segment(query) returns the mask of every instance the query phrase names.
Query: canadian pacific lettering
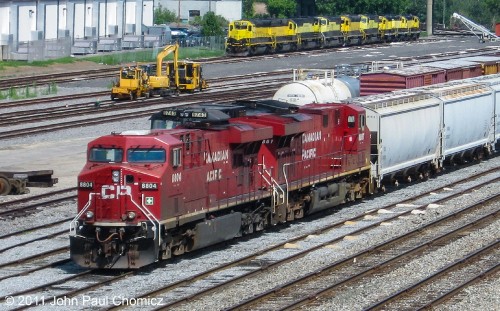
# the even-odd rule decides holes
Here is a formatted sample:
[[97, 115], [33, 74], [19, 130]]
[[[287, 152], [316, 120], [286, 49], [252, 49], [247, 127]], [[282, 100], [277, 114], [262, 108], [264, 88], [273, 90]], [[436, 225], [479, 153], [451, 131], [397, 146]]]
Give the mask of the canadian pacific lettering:
[[223, 161], [227, 161], [229, 158], [229, 150], [223, 150], [221, 151], [217, 151], [210, 153], [205, 153], [204, 156], [206, 163], [211, 163]]
[[221, 173], [221, 169], [215, 169], [217, 170], [212, 170], [208, 172], [207, 173], [207, 182], [215, 181], [216, 180], [220, 180], [222, 177]]
[[313, 142], [321, 140], [321, 131], [316, 131], [318, 132], [304, 133], [302, 136], [302, 142], [305, 143]]

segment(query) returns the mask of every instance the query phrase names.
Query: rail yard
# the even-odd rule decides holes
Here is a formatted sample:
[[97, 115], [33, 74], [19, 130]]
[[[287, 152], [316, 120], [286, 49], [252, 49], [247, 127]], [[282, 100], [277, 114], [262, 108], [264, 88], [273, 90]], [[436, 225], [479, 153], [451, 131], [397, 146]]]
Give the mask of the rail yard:
[[[287, 53], [286, 57], [270, 57], [225, 64], [221, 61], [204, 63], [204, 75], [211, 87], [204, 92], [164, 98], [152, 98], [133, 101], [109, 101], [109, 90], [95, 87], [104, 83], [85, 80], [84, 92], [75, 91], [83, 84], [72, 82], [59, 86], [74, 97], [52, 97], [15, 102], [0, 102], [1, 124], [0, 169], [53, 169], [60, 182], [53, 188], [36, 188], [28, 195], [0, 197], [0, 237], [2, 241], [0, 265], [0, 305], [7, 310], [35, 307], [43, 309], [119, 309], [170, 310], [280, 310], [288, 308], [311, 310], [414, 309], [494, 310], [500, 302], [498, 274], [500, 226], [498, 218], [500, 163], [497, 156], [460, 166], [447, 168], [445, 172], [424, 182], [410, 182], [391, 187], [388, 192], [316, 214], [302, 220], [144, 267], [138, 270], [108, 271], [81, 268], [69, 259], [68, 227], [76, 212], [76, 178], [85, 161], [87, 143], [94, 138], [114, 132], [148, 129], [151, 114], [175, 105], [230, 101], [237, 99], [269, 99], [279, 87], [289, 82], [292, 68], [328, 68], [347, 63], [365, 64], [375, 60], [419, 61], [412, 43], [394, 44], [389, 51], [383, 46], [352, 48], [349, 58], [340, 58], [344, 51], [332, 50], [324, 53], [331, 56], [327, 61], [316, 51], [309, 53]], [[492, 45], [475, 49], [458, 39], [446, 41], [450, 51], [434, 50], [436, 44], [442, 49], [445, 44], [431, 41], [418, 47], [422, 58], [432, 59], [481, 54], [498, 55], [498, 46]], [[415, 51], [401, 52], [406, 45]]]

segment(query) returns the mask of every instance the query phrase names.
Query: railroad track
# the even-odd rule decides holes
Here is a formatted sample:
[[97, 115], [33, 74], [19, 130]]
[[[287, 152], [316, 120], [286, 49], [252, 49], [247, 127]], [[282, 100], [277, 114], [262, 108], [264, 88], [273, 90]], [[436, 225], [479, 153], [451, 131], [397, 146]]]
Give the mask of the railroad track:
[[[420, 209], [425, 207], [413, 207], [403, 213], [398, 213], [394, 216], [380, 220], [360, 229], [352, 231], [329, 240], [317, 237], [321, 242], [312, 247], [308, 246], [306, 250], [297, 250], [294, 254], [278, 260], [268, 260], [264, 259], [258, 260], [254, 257], [243, 264], [239, 263], [240, 268], [229, 271], [225, 271], [224, 275], [232, 276], [226, 278], [214, 275], [208, 276], [204, 275], [188, 281], [192, 284], [198, 283], [193, 293], [189, 293], [185, 295], [180, 295], [173, 290], [179, 286], [174, 287], [170, 286], [146, 293], [137, 298], [154, 297], [164, 297], [166, 302], [160, 309], [168, 309], [181, 306], [188, 307], [184, 304], [197, 300], [209, 299], [208, 297], [224, 291], [229, 288], [237, 286], [245, 287], [249, 279], [265, 278], [269, 274], [271, 269], [285, 271], [284, 266], [295, 260], [306, 260], [305, 257], [318, 250], [327, 248], [351, 236], [358, 236], [364, 232], [377, 227], [384, 223], [395, 220], [400, 217], [411, 214], [415, 210]], [[281, 290], [298, 282], [303, 278], [299, 278], [288, 282], [284, 281], [279, 287], [270, 289], [238, 304], [229, 306], [228, 309], [250, 310], [254, 307], [264, 310], [271, 310], [276, 308], [263, 305], [263, 300], [267, 297], [277, 297], [286, 298], [288, 293]], [[291, 240], [277, 246], [277, 248], [285, 249], [285, 245], [295, 244], [301, 241], [306, 241], [311, 235], [303, 236], [293, 241]], [[334, 225], [338, 227], [361, 220], [357, 218], [340, 222]], [[294, 291], [301, 297], [315, 297], [316, 294], [307, 294], [304, 290]], [[341, 262], [351, 264], [355, 258], [359, 257], [362, 253], [358, 253]], [[321, 272], [317, 270], [304, 276], [304, 280]], [[287, 309], [289, 306], [281, 306], [275, 309]], [[262, 251], [259, 255], [260, 258], [266, 258]], [[447, 197], [435, 202], [447, 200], [452, 197]], [[333, 228], [325, 228], [321, 233], [325, 232]], [[374, 254], [370, 250], [366, 250], [367, 254]], [[421, 228], [414, 230], [417, 234]], [[471, 187], [469, 191], [474, 190]], [[476, 207], [469, 207], [473, 209]], [[291, 269], [290, 272], [295, 270]]]
[[[216, 274], [229, 269], [229, 268], [241, 265], [246, 269], [260, 265], [260, 269], [257, 269], [261, 272], [265, 271], [273, 266], [272, 264], [260, 264], [250, 263], [258, 256], [262, 256], [266, 253], [272, 251], [282, 248], [286, 243], [293, 243], [301, 239], [307, 238], [306, 236], [302, 236], [293, 240], [287, 241], [283, 243], [247, 257], [214, 269], [207, 271], [195, 276], [191, 276], [188, 280], [182, 280], [170, 285], [166, 288], [149, 292], [137, 298], [156, 297], [164, 297], [165, 293], [173, 291], [187, 284], [191, 284], [208, 276]], [[161, 308], [170, 308], [189, 300], [199, 297], [198, 295], [205, 295], [212, 291], [210, 290], [206, 290], [208, 291], [199, 293], [195, 296], [187, 298], [185, 297], [175, 302], [164, 305]], [[73, 296], [82, 292], [80, 289], [75, 292], [60, 294], [59, 297], [68, 296], [74, 297]], [[345, 220], [336, 224], [336, 226], [344, 226]], [[279, 263], [281, 265], [294, 258], [290, 258]], [[332, 227], [322, 229], [325, 231], [332, 229]], [[366, 214], [358, 216], [362, 218], [366, 217]], [[433, 192], [439, 191], [443, 189], [434, 189]], [[429, 193], [420, 195], [419, 197], [427, 195]], [[235, 280], [231, 280], [230, 283], [236, 282]], [[471, 190], [478, 186], [474, 186]], [[88, 289], [84, 289], [83, 293]], [[226, 274], [231, 274], [230, 272]]]
[[[33, 261], [41, 259], [22, 258], [14, 262], [0, 266], [0, 271], [5, 267], [18, 266], [19, 272], [2, 279], [54, 268], [74, 271], [71, 275], [10, 294], [13, 296], [28, 295], [43, 295], [49, 300], [65, 297], [74, 297], [78, 295], [121, 280], [126, 277], [145, 273], [161, 267], [165, 263], [160, 263], [135, 271], [130, 271], [124, 274], [108, 273], [104, 275], [95, 270], [82, 270], [76, 267], [67, 259], [57, 255], [52, 262], [43, 261], [39, 268], [33, 268]], [[246, 277], [260, 272], [252, 272], [257, 266], [261, 268], [255, 270], [261, 272], [305, 256], [310, 250], [301, 252], [279, 262], [274, 263], [261, 261], [256, 258], [266, 253], [282, 249], [286, 243], [294, 243], [306, 239], [311, 233], [304, 235], [266, 249], [259, 252], [193, 276], [170, 284], [166, 287], [149, 292], [136, 298], [162, 296], [183, 285], [189, 284], [228, 270], [233, 267], [241, 266], [248, 271], [253, 270]], [[188, 298], [184, 297], [179, 300], [170, 302], [162, 307], [172, 307], [193, 299], [201, 297], [215, 290], [220, 286], [226, 286], [236, 282], [236, 278], [228, 281], [223, 285], [219, 283], [210, 289], [196, 294]], [[455, 182], [447, 187], [451, 187], [483, 177], [487, 174], [494, 174], [498, 172], [498, 168], [482, 173]], [[77, 288], [70, 290], [52, 288], [55, 284], [63, 284], [71, 281], [74, 284], [80, 284]], [[440, 187], [433, 190], [405, 200], [400, 203], [408, 202], [428, 196], [432, 192], [446, 191]], [[441, 200], [446, 200], [481, 187], [477, 184], [454, 194], [450, 194]], [[332, 229], [345, 226], [346, 220], [342, 220], [337, 223], [321, 229], [321, 232], [315, 231], [315, 235]], [[61, 254], [67, 256], [67, 248], [61, 247], [46, 252], [53, 252], [50, 256]], [[367, 214], [364, 213], [347, 221], [357, 221], [366, 218]], [[411, 213], [417, 207], [414, 207], [407, 211], [391, 217], [395, 219], [402, 215]], [[488, 181], [485, 181], [481, 184], [488, 184], [500, 178], [492, 176]], [[379, 226], [376, 224], [372, 224], [363, 229], [358, 230], [366, 230]], [[29, 269], [23, 270], [22, 265], [30, 261]], [[397, 204], [385, 207], [383, 209], [398, 208]], [[4, 298], [0, 298], [0, 302], [4, 302]], [[389, 221], [385, 219], [377, 222]], [[356, 234], [355, 231], [348, 234]], [[323, 245], [314, 248], [325, 247]]]
[[[88, 93], [83, 93], [61, 96], [54, 96], [48, 97], [17, 100], [0, 104], [0, 109], [27, 107], [48, 103], [58, 103], [78, 99], [102, 97], [103, 96], [110, 97], [110, 90], [106, 91], [100, 91]], [[217, 90], [227, 88], [229, 82], [231, 86], [241, 86], [249, 82], [238, 82], [250, 79], [256, 80], [285, 75], [288, 75], [288, 81], [290, 80], [291, 70], [276, 70], [271, 72], [265, 72], [253, 74], [248, 74], [229, 76], [220, 78], [208, 79], [207, 82], [210, 87], [206, 92], [212, 92], [212, 90]], [[38, 109], [34, 110], [30, 108], [30, 110], [2, 113], [2, 120], [7, 117], [19, 113], [23, 115], [27, 114], [31, 112], [34, 116], [36, 111], [43, 111], [46, 109]], [[94, 106], [96, 101], [95, 100], [85, 104]], [[68, 108], [64, 104], [60, 109]], [[116, 103], [125, 102], [123, 101], [113, 101]], [[112, 101], [107, 101], [107, 102], [111, 103]]]
[[[241, 99], [241, 89], [231, 89], [223, 92], [209, 93], [196, 93], [189, 96], [189, 100], [183, 97], [177, 97], [175, 101], [173, 100], [167, 103], [162, 99], [146, 101], [142, 101], [139, 109], [135, 103], [128, 103], [127, 107], [133, 106], [134, 111], [130, 112], [117, 112], [109, 115], [70, 121], [61, 122], [53, 124], [36, 126], [11, 130], [5, 130], [0, 133], [0, 139], [4, 139], [20, 137], [27, 135], [34, 135], [59, 130], [119, 121], [133, 118], [137, 118], [149, 116], [160, 109], [159, 104], [163, 104], [163, 108], [173, 105], [201, 103], [212, 102], [226, 102]], [[272, 84], [268, 82], [261, 85], [254, 84], [250, 87], [245, 88], [245, 99], [261, 99], [271, 97], [274, 93], [275, 89], [281, 85], [281, 83]], [[104, 108], [108, 111], [116, 111], [112, 105], [108, 108]], [[155, 107], [153, 108], [142, 109], [146, 107]]]
[[[497, 240], [469, 254], [465, 257], [451, 263], [424, 279], [411, 284], [400, 290], [394, 294], [366, 308], [370, 310], [377, 310], [390, 309], [394, 310], [409, 309], [429, 309], [436, 305], [442, 303], [464, 288], [481, 279], [496, 274], [500, 269], [500, 255], [498, 251], [500, 245], [500, 241]], [[487, 221], [483, 218], [474, 223], [478, 226], [481, 221]], [[461, 232], [461, 227], [457, 232]], [[441, 284], [447, 282], [449, 284]], [[455, 285], [450, 287], [451, 284]]]
[[[39, 195], [29, 197], [23, 199], [0, 203], [0, 218], [11, 218], [19, 216], [23, 216], [28, 213], [32, 212], [38, 208], [50, 205], [69, 200], [76, 199], [76, 187], [71, 188], [63, 189], [56, 191], [52, 191]], [[23, 204], [31, 201], [36, 201], [38, 202], [25, 205]], [[56, 198], [51, 198], [55, 196], [59, 196]], [[1, 236], [0, 238], [4, 238], [6, 236]]]
[[[76, 117], [84, 115], [90, 115], [98, 113], [103, 113], [109, 111], [116, 111], [119, 109], [137, 109], [137, 101], [116, 101], [110, 100], [98, 101], [94, 100], [90, 102], [67, 105], [21, 111], [10, 112], [2, 114], [2, 118], [0, 121], [0, 126], [10, 126], [18, 124], [24, 124], [59, 119], [66, 119], [72, 117]], [[158, 97], [146, 99], [140, 99], [141, 106], [168, 103], [181, 103], [185, 101], [186, 97], [190, 99], [197, 98], [218, 92], [224, 92], [228, 87], [222, 85], [204, 92], [187, 95], [167, 97], [165, 98]], [[281, 77], [262, 81], [257, 85], [268, 84], [284, 84], [290, 81], [289, 77]], [[248, 87], [246, 83], [237, 83], [230, 86], [234, 88]], [[96, 97], [102, 96], [102, 92], [95, 92]], [[76, 95], [71, 97], [75, 99], [79, 97]]]
[[[269, 310], [289, 310], [304, 307], [310, 308], [321, 304], [322, 300], [331, 299], [333, 295], [342, 295], [341, 291], [346, 291], [361, 284], [369, 282], [368, 278], [374, 278], [382, 276], [413, 259], [435, 250], [458, 239], [470, 230], [482, 228], [498, 219], [499, 210], [495, 209], [471, 221], [467, 219], [458, 228], [448, 229], [448, 222], [456, 222], [460, 218], [465, 218], [487, 203], [498, 200], [500, 193], [483, 201], [470, 205], [426, 225], [417, 228], [402, 236], [396, 237], [390, 240], [337, 261], [322, 268], [287, 282], [279, 288], [271, 289], [229, 308], [233, 310], [250, 310], [254, 308]], [[499, 242], [495, 241], [479, 251], [470, 254], [465, 258], [480, 256], [484, 257], [490, 255]], [[491, 259], [497, 264], [500, 257], [496, 256]], [[432, 276], [421, 281], [427, 282]], [[381, 308], [387, 307], [382, 303]]]
[[[9, 78], [0, 80], [0, 90], [30, 86], [35, 85], [39, 86], [54, 83], [64, 83], [95, 79], [110, 78], [116, 78], [120, 66], [111, 66], [104, 69], [99, 69], [71, 72], [44, 74], [33, 76], [23, 77], [24, 84], [20, 85], [18, 77], [14, 78]], [[317, 55], [339, 51], [344, 52], [351, 50], [376, 48], [391, 45], [384, 43], [358, 46], [338, 47], [307, 51], [293, 52], [271, 55], [263, 55], [248, 57], [223, 57], [199, 59], [197, 61], [203, 64], [224, 64], [259, 61], [265, 59], [301, 56], [305, 54], [312, 55]], [[492, 47], [487, 47], [479, 49], [444, 53], [440, 55], [426, 55], [400, 59], [401, 61], [406, 60], [420, 62], [428, 60], [434, 60], [439, 57], [449, 58], [462, 57], [466, 54], [473, 55], [487, 53], [498, 52], [498, 48]], [[416, 44], [437, 41], [442, 41], [442, 39], [428, 38], [423, 38], [416, 42], [402, 42], [402, 44]]]

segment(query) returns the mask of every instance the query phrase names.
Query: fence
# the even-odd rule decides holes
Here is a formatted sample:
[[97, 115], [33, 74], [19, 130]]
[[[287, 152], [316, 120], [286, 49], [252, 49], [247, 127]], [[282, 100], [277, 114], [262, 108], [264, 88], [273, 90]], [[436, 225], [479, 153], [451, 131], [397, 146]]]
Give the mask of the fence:
[[60, 58], [70, 56], [71, 46], [71, 38], [65, 36], [64, 38], [45, 40], [27, 41], [18, 43], [17, 48], [12, 44], [2, 46], [2, 60], [26, 60], [29, 62]]
[[[225, 37], [189, 37], [181, 39], [177, 39], [167, 43], [161, 42], [152, 44], [149, 39], [142, 36], [135, 36], [133, 44], [125, 39], [118, 39], [112, 40], [108, 37], [104, 38], [83, 40], [74, 40], [70, 37], [59, 38], [61, 39], [31, 41], [15, 43], [0, 46], [0, 54], [1, 60], [27, 60], [28, 62], [37, 61], [67, 57], [74, 55], [93, 56], [98, 58], [97, 61], [109, 64], [117, 64], [125, 62], [145, 62], [154, 61], [158, 52], [163, 49], [163, 44], [178, 42], [181, 47], [186, 47], [183, 58], [191, 58], [204, 57], [212, 52], [222, 54], [225, 48]], [[180, 51], [183, 54], [184, 49]]]

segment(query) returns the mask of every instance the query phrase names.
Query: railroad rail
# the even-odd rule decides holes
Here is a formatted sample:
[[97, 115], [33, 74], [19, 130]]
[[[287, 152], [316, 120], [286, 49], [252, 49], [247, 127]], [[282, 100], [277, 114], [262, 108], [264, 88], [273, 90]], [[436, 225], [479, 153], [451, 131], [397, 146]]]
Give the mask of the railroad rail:
[[[89, 284], [70, 291], [65, 291], [61, 294], [54, 294], [54, 298], [69, 297], [73, 297], [77, 295], [120, 280], [128, 276], [144, 273], [144, 269], [137, 271], [130, 271], [124, 274], [113, 274], [106, 276], [101, 276], [96, 279], [95, 275], [99, 271], [93, 270], [82, 271], [73, 267], [70, 269], [76, 269], [75, 274], [68, 277], [11, 294], [15, 296], [31, 294], [46, 290], [50, 287], [56, 284], [61, 284], [66, 282], [85, 279]], [[220, 271], [226, 270], [231, 267], [242, 265], [255, 267], [256, 257], [268, 252], [282, 248], [285, 243], [293, 243], [307, 237], [310, 233], [285, 242], [282, 244], [273, 246], [265, 250], [262, 250], [257, 253], [227, 264], [177, 282], [166, 286], [170, 290], [206, 277]], [[58, 267], [65, 265], [72, 265], [68, 260], [60, 259], [51, 263], [45, 263], [38, 269], [30, 268], [28, 271], [20, 272], [25, 274], [49, 268]], [[457, 181], [447, 187], [450, 187], [482, 177], [485, 175], [498, 172], [498, 168]], [[411, 198], [408, 198], [401, 202], [406, 202], [427, 196], [429, 193], [443, 191], [443, 186]], [[320, 230], [324, 232], [336, 227], [342, 227], [347, 220], [343, 220], [322, 229]], [[165, 287], [145, 294], [140, 297], [154, 296], [167, 291]], [[25, 258], [10, 264], [5, 264], [0, 267], [6, 267], [34, 260]], [[260, 268], [263, 272], [279, 263], [271, 263]], [[305, 253], [283, 260], [280, 264], [298, 258], [302, 257]], [[477, 188], [481, 185], [475, 185], [461, 191], [462, 194]], [[364, 213], [350, 220], [360, 219], [365, 218], [367, 214]], [[61, 248], [50, 252], [58, 253], [66, 251]], [[187, 300], [184, 297], [181, 301], [168, 305], [173, 306]], [[441, 198], [445, 200], [460, 194], [451, 194], [445, 198]], [[160, 264], [145, 268], [147, 269], [153, 269], [158, 268]], [[491, 180], [485, 181], [484, 184], [490, 183], [498, 177]], [[368, 228], [378, 226], [374, 224], [367, 227]], [[10, 277], [18, 276], [19, 274], [7, 276]], [[398, 207], [393, 203], [392, 208]], [[402, 215], [398, 213], [394, 218]], [[391, 208], [389, 205], [383, 209]], [[0, 303], [5, 299], [0, 298]], [[412, 213], [410, 210], [405, 213]], [[314, 233], [319, 234], [319, 230]]]
[[[500, 198], [500, 193], [482, 201], [465, 207], [452, 214], [440, 218], [426, 225], [417, 228], [402, 236], [399, 236], [363, 251], [359, 252], [328, 265], [322, 269], [312, 272], [288, 282], [278, 288], [274, 288], [251, 298], [235, 306], [230, 306], [230, 310], [247, 310], [259, 304], [259, 308], [269, 309], [277, 307], [282, 310], [291, 310], [299, 307], [316, 305], [319, 298], [328, 295], [332, 295], [334, 291], [338, 294], [341, 287], [346, 288], [356, 286], [352, 284], [367, 276], [382, 275], [395, 265], [401, 264], [425, 253], [449, 243], [461, 237], [464, 232], [491, 223], [496, 220], [500, 211], [496, 209], [479, 218], [472, 221], [467, 220], [465, 224], [456, 229], [442, 233], [438, 229], [445, 222], [456, 222], [459, 217], [465, 217], [488, 202], [492, 202]], [[480, 255], [490, 254], [493, 248], [499, 244], [497, 240], [480, 251]], [[339, 279], [337, 275], [344, 276]], [[467, 258], [473, 256], [468, 254]]]
[[[390, 296], [364, 309], [369, 310], [397, 309], [410, 308], [418, 309], [428, 308], [443, 302], [454, 294], [482, 278], [498, 272], [500, 265], [500, 258], [498, 252], [500, 241], [497, 240], [469, 254], [465, 257], [448, 265], [426, 278], [410, 285]], [[460, 277], [455, 277], [453, 281], [448, 280], [448, 282], [457, 285], [448, 289], [437, 286], [432, 284], [445, 280], [453, 273], [457, 274], [460, 270]], [[423, 294], [426, 297], [419, 297]]]
[[[45, 97], [26, 99], [2, 103], [0, 106], [1, 109], [26, 107], [38, 105], [45, 103], [58, 103], [78, 99], [104, 97], [110, 98], [111, 90], [107, 91], [101, 91], [86, 93], [81, 93], [70, 95]], [[231, 82], [231, 86], [243, 85], [243, 82], [237, 83], [233, 83], [247, 79], [256, 79], [284, 75], [290, 76], [290, 70], [276, 70], [276, 71], [253, 74], [247, 74], [230, 76], [218, 78], [208, 79], [207, 82], [210, 86], [209, 90], [203, 92], [203, 93], [227, 87], [227, 83]], [[18, 111], [13, 113], [27, 113], [34, 110], [30, 109], [29, 111]], [[1, 115], [4, 117], [13, 114], [8, 112]], [[95, 105], [96, 100], [93, 101], [86, 104]], [[124, 101], [114, 101], [116, 104]], [[61, 109], [66, 108], [64, 104]], [[42, 111], [45, 109], [37, 109]], [[74, 107], [74, 104], [70, 105]]]
[[[55, 191], [51, 191], [46, 193], [17, 200], [6, 202], [0, 203], [0, 217], [11, 217], [23, 215], [28, 212], [36, 209], [42, 206], [49, 205], [68, 200], [76, 199], [76, 187], [71, 188], [63, 189]], [[22, 204], [32, 201], [36, 201], [49, 198], [49, 200], [34, 203], [26, 205]], [[50, 197], [61, 195], [64, 195], [55, 199]]]
[[[112, 66], [105, 68], [81, 71], [58, 73], [43, 74], [25, 77], [23, 86], [19, 84], [19, 78], [7, 78], [0, 80], [0, 90], [36, 85], [41, 85], [55, 83], [66, 83], [93, 79], [112, 78], [116, 78], [119, 70], [120, 66]], [[247, 62], [252, 62], [265, 59], [280, 58], [285, 58], [298, 56], [302, 56], [306, 53], [310, 55], [317, 55], [334, 52], [381, 47], [391, 45], [386, 43], [380, 43], [367, 46], [356, 46], [328, 48], [317, 50], [284, 53], [282, 54], [241, 57], [236, 58], [232, 57], [223, 57], [199, 59], [197, 61], [203, 64], [223, 64]], [[479, 49], [444, 53], [438, 56], [444, 58], [463, 57], [465, 53], [471, 55], [496, 52], [499, 50], [494, 47], [486, 47]], [[402, 58], [398, 60], [407, 59], [413, 61], [419, 62], [431, 59], [435, 61], [438, 55], [429, 56], [425, 55], [408, 58]], [[422, 42], [429, 42], [440, 41], [443, 39], [429, 38], [422, 38], [415, 42], [406, 42], [406, 44], [418, 44]]]
[[[227, 270], [230, 268], [239, 266], [244, 267], [245, 272], [238, 276], [234, 276], [225, 280], [220, 280], [218, 277], [213, 280], [209, 280], [209, 286], [192, 294], [176, 298], [164, 305], [159, 309], [167, 309], [179, 306], [181, 304], [198, 299], [216, 291], [239, 282], [244, 283], [247, 278], [265, 273], [272, 268], [276, 268], [296, 259], [301, 258], [314, 251], [341, 240], [348, 235], [356, 235], [379, 226], [381, 223], [397, 219], [402, 216], [411, 214], [414, 210], [425, 208], [425, 206], [415, 206], [402, 213], [398, 213], [394, 216], [382, 219], [362, 228], [336, 238], [332, 240], [324, 241], [313, 247], [296, 253], [284, 259], [271, 262], [264, 262], [257, 259], [256, 258], [270, 252], [283, 248], [288, 244], [293, 244], [301, 240], [307, 239], [312, 232], [286, 241], [246, 257], [191, 277], [189, 279], [178, 281], [161, 288], [146, 293], [136, 298], [159, 297], [165, 297], [165, 293], [170, 292], [184, 285], [208, 278], [218, 272]], [[314, 234], [319, 234], [336, 228], [343, 227], [347, 223], [359, 221], [371, 214], [376, 214], [377, 210], [371, 213], [359, 215], [355, 217], [332, 224], [314, 232]], [[441, 187], [425, 193], [405, 200], [393, 205], [380, 208], [385, 210], [395, 208], [400, 205], [413, 201], [433, 193], [446, 191]], [[478, 186], [473, 186], [455, 194], [451, 194], [443, 198], [437, 200], [433, 203], [443, 202], [473, 190]], [[461, 180], [446, 187], [453, 187], [466, 180]], [[242, 304], [242, 309], [247, 309]], [[490, 172], [499, 170], [495, 169]], [[482, 174], [476, 176], [484, 176]], [[225, 273], [230, 275], [233, 273]], [[498, 178], [493, 179], [498, 181]], [[278, 290], [274, 289], [271, 292]]]
[[[67, 121], [54, 124], [36, 126], [29, 128], [23, 128], [11, 130], [6, 130], [0, 133], [0, 139], [4, 139], [20, 137], [59, 130], [112, 122], [135, 118], [150, 116], [153, 112], [157, 112], [159, 108], [158, 104], [165, 104], [165, 99], [154, 99], [142, 101], [141, 108], [148, 107], [156, 107], [148, 109], [141, 109], [131, 103], [125, 104], [129, 107], [133, 106], [134, 112], [119, 112], [106, 116], [101, 116], [79, 120]], [[206, 93], [202, 94], [198, 93], [190, 95], [187, 102], [184, 97], [177, 97], [166, 104], [169, 105], [188, 104], [210, 102], [224, 102], [241, 99], [241, 89], [232, 89], [223, 92], [211, 93]], [[263, 85], [254, 85], [245, 89], [246, 99], [259, 99], [271, 97], [276, 87], [281, 83], [273, 84], [268, 83]], [[106, 110], [113, 111], [116, 109], [112, 106]], [[80, 114], [85, 115], [85, 113]]]
[[[85, 113], [90, 114], [100, 113], [108, 111], [115, 111], [122, 108], [137, 108], [137, 101], [132, 101], [128, 100], [124, 101], [103, 100], [99, 101], [94, 100], [90, 102], [83, 103], [41, 108], [3, 113], [0, 122], [0, 126], [11, 126], [17, 124], [23, 124], [62, 118], [67, 118], [80, 115]], [[202, 93], [196, 93], [189, 95], [184, 94], [179, 96], [165, 97], [156, 97], [147, 99], [145, 98], [138, 100], [143, 107], [145, 103], [148, 105], [162, 103], [172, 103], [185, 101], [187, 98], [191, 99], [192, 97], [197, 98], [218, 92], [222, 92], [226, 90], [228, 86], [222, 85], [214, 87], [210, 90]], [[285, 74], [281, 72], [272, 72], [259, 75], [259, 77], [267, 77], [268, 79], [256, 82], [257, 84], [268, 83], [274, 84], [279, 83], [286, 84], [290, 80], [289, 76], [272, 78], [272, 77]], [[232, 88], [244, 87], [248, 87], [246, 82], [232, 84]], [[68, 96], [64, 98], [65, 102], [69, 99], [80, 99], [79, 94]], [[96, 97], [104, 95], [109, 95], [109, 92], [92, 92]], [[53, 102], [58, 102], [62, 100], [59, 96]], [[227, 78], [223, 81], [229, 81]], [[87, 99], [87, 96], [82, 97]]]

